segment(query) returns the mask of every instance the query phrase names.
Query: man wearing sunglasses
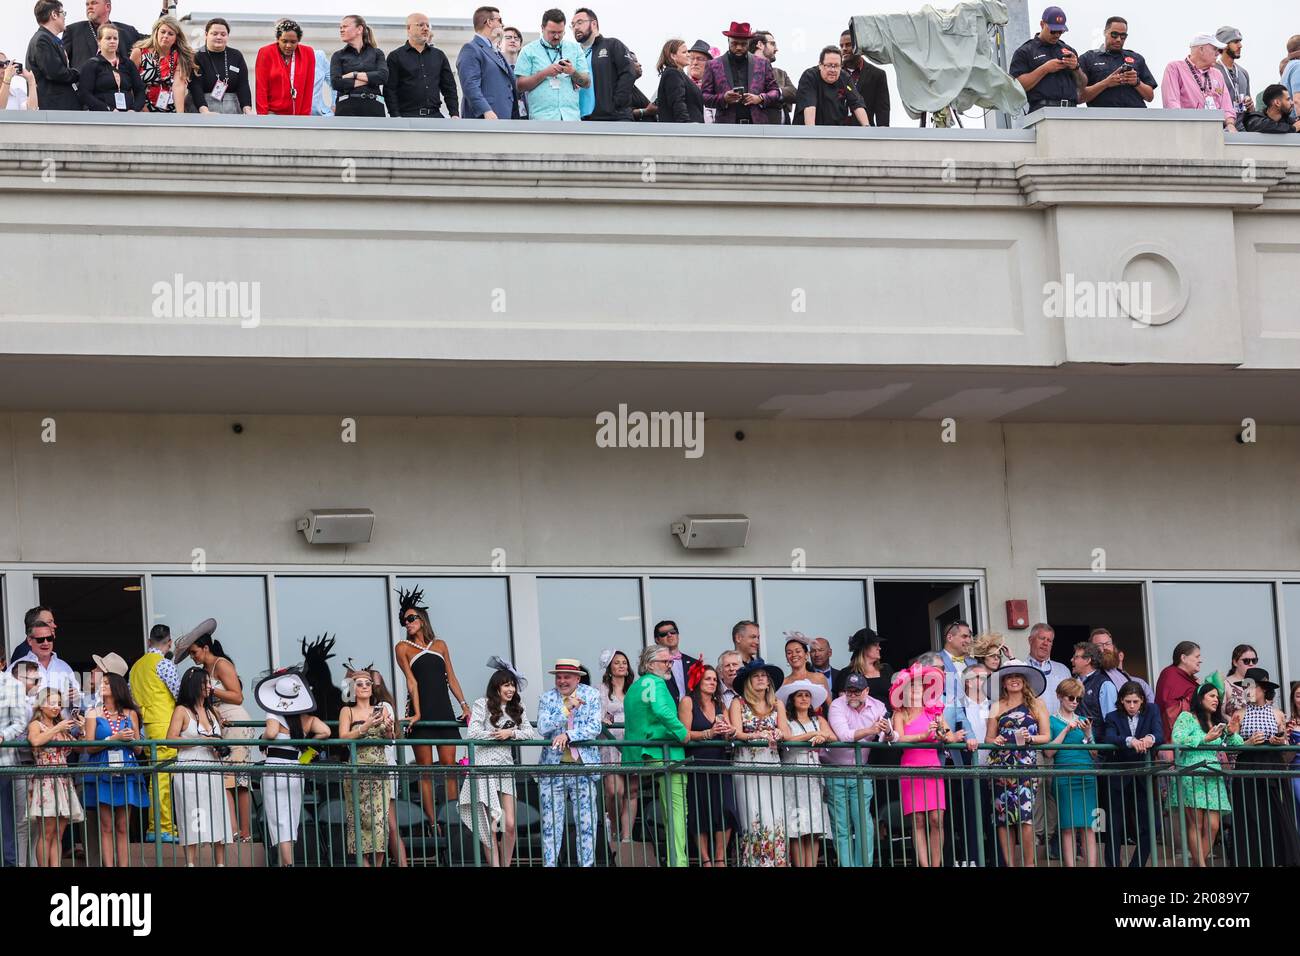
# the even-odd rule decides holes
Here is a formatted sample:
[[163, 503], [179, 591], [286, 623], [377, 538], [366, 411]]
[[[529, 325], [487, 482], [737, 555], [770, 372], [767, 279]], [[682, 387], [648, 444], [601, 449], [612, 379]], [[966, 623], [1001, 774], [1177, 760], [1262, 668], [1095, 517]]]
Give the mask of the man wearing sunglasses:
[[1080, 67], [1076, 52], [1062, 42], [1062, 35], [1068, 30], [1065, 12], [1058, 6], [1050, 6], [1044, 10], [1040, 24], [1040, 33], [1023, 44], [1014, 52], [1009, 72], [1011, 76], [1019, 81], [1027, 93], [1029, 113], [1045, 107], [1073, 107], [1079, 104], [1087, 80]]
[[1088, 51], [1079, 59], [1080, 67], [1088, 81], [1082, 95], [1082, 101], [1092, 108], [1145, 108], [1153, 99], [1157, 84], [1142, 55], [1126, 48], [1125, 43], [1128, 37], [1128, 24], [1122, 17], [1110, 17], [1103, 32], [1104, 42], [1102, 49]]
[[668, 673], [664, 676], [674, 702], [679, 701], [686, 688], [686, 676], [696, 659], [683, 654], [679, 650], [680, 634], [676, 623], [665, 619], [654, 626], [653, 633], [655, 643], [669, 650], [671, 667]]
[[10, 670], [20, 662], [27, 661], [36, 663], [39, 676], [39, 688], [54, 687], [64, 695], [65, 712], [80, 703], [80, 694], [76, 672], [54, 652], [57, 624], [49, 607], [39, 606], [26, 611], [24, 621], [28, 650], [21, 656], [15, 657], [11, 664]]

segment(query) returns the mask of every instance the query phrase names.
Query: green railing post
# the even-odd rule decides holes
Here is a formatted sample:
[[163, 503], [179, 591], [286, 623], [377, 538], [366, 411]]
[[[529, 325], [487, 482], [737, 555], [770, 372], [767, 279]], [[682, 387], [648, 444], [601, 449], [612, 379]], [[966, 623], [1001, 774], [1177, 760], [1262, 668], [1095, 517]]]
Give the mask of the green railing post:
[[151, 807], [155, 848], [155, 867], [162, 868], [163, 831], [162, 822], [161, 790], [159, 778], [159, 767], [158, 744], [151, 741], [149, 745], [150, 751], [152, 797]]
[[[475, 742], [471, 738], [467, 743], [468, 775], [467, 783], [470, 787], [470, 810], [471, 832], [475, 868], [481, 866], [481, 850], [478, 829], [478, 779], [474, 772], [476, 764], [475, 757]], [[488, 838], [493, 841], [495, 852], [495, 833], [489, 829]]]

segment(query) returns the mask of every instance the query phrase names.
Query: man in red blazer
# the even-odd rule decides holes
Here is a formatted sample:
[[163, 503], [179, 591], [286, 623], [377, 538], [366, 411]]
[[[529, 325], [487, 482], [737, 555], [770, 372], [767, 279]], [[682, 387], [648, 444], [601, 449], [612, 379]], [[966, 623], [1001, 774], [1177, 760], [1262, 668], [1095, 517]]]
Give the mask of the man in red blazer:
[[749, 42], [755, 37], [748, 23], [732, 22], [730, 30], [723, 31], [729, 42], [728, 51], [707, 63], [700, 86], [705, 105], [716, 110], [715, 123], [769, 124], [767, 110], [781, 103], [781, 94], [769, 60], [748, 52]]

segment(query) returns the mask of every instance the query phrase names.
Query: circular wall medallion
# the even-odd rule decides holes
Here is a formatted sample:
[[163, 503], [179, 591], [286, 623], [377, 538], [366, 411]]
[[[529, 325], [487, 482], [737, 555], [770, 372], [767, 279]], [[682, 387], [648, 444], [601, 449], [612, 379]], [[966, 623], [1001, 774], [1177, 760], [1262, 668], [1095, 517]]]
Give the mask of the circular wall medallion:
[[1162, 244], [1147, 242], [1130, 246], [1121, 253], [1112, 274], [1118, 286], [1117, 297], [1120, 315], [1131, 319], [1135, 324], [1157, 326], [1170, 323], [1182, 313], [1189, 299], [1190, 284], [1184, 272], [1175, 264], [1173, 254]]

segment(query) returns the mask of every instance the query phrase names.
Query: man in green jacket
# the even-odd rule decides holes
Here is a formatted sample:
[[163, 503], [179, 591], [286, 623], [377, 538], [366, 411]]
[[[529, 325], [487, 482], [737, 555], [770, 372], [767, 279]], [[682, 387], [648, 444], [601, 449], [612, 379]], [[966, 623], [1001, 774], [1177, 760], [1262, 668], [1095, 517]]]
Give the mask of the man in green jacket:
[[[669, 761], [684, 761], [685, 751], [681, 744], [688, 739], [687, 729], [678, 718], [676, 705], [666, 682], [671, 665], [671, 652], [666, 646], [654, 645], [643, 650], [639, 662], [639, 676], [626, 693], [624, 700], [624, 736], [627, 741], [675, 741], [672, 745], [629, 746], [622, 749], [624, 764], [664, 765], [665, 748]], [[680, 773], [664, 773], [659, 780], [659, 802], [668, 810], [669, 866], [686, 866], [686, 776]]]

